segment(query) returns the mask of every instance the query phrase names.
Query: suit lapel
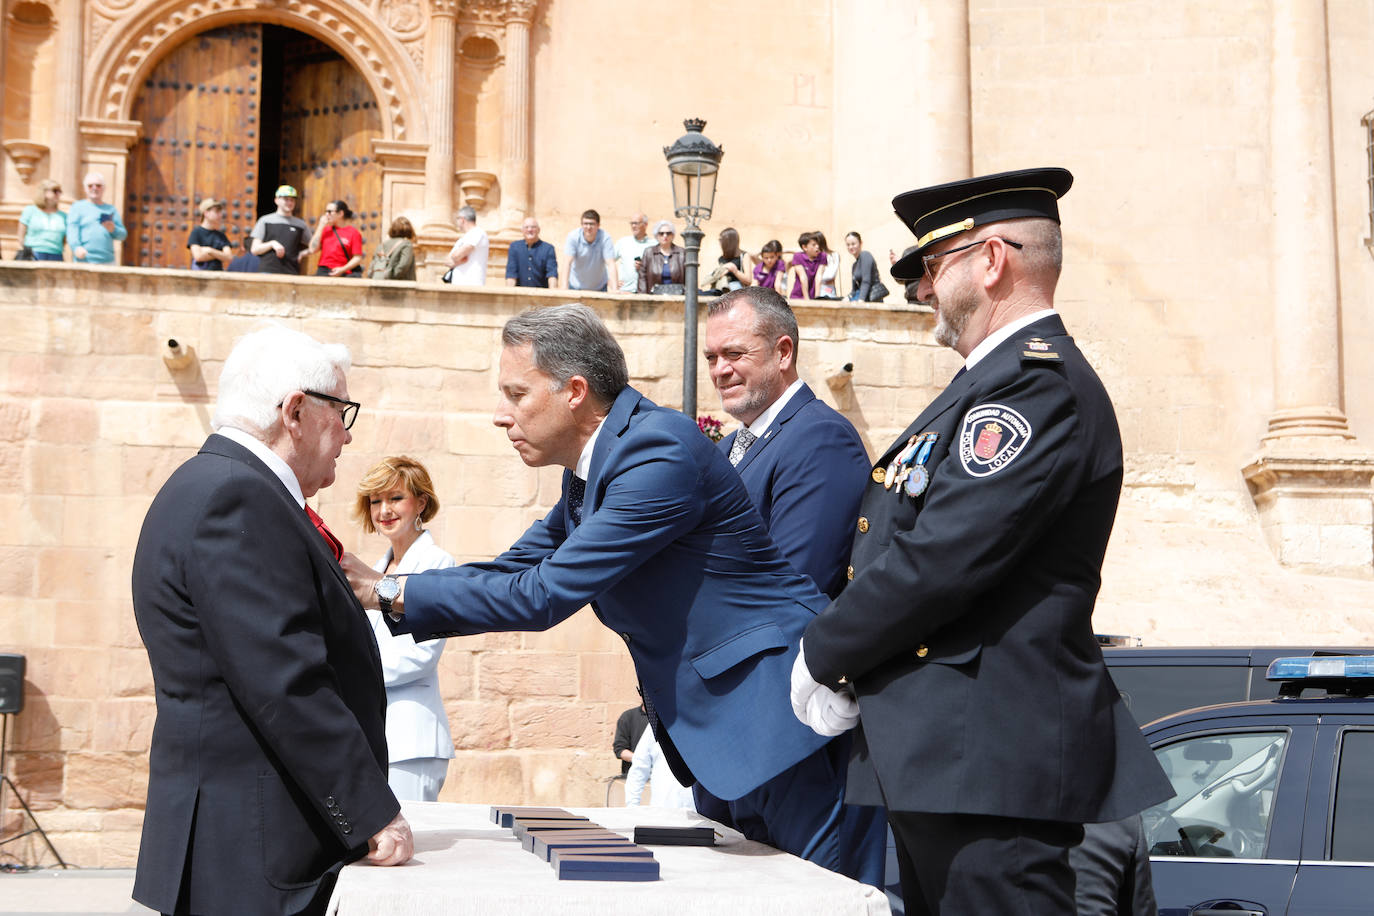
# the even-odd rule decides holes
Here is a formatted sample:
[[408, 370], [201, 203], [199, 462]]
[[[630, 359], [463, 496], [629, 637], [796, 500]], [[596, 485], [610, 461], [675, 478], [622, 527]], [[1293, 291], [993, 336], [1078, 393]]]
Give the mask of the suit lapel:
[[299, 530], [307, 533], [306, 539], [310, 549], [329, 562], [322, 564], [332, 569], [336, 579], [351, 597], [352, 590], [339, 564], [321, 533], [317, 530], [302, 507], [297, 504], [293, 495], [271, 469], [245, 447], [223, 436], [211, 435], [200, 451], [217, 455], [241, 462], [267, 479], [283, 502], [285, 510]]
[[745, 452], [735, 470], [742, 474], [748, 466], [768, 445], [777, 435], [785, 424], [805, 405], [816, 399], [814, 392], [804, 383], [783, 408], [758, 440]]
[[[594, 446], [586, 484], [582, 513], [584, 521], [599, 505], [601, 492], [600, 481], [601, 472], [611, 451], [628, 430], [631, 419], [642, 398], [641, 394], [630, 386], [626, 386], [617, 397], [604, 421]], [[575, 525], [566, 507], [566, 496], [572, 475], [572, 471], [564, 471], [563, 487], [566, 529], [570, 531]]]

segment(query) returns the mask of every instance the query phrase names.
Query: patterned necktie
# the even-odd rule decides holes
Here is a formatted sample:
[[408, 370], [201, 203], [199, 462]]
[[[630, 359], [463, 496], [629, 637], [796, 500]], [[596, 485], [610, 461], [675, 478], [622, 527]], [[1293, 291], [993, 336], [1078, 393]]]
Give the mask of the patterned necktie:
[[583, 515], [582, 511], [585, 494], [585, 481], [573, 474], [568, 488], [567, 501], [568, 511], [575, 524], [581, 525]]
[[341, 543], [333, 534], [320, 516], [307, 505], [305, 511], [313, 524], [329, 546], [336, 560], [341, 561], [343, 554], [343, 548]]
[[747, 451], [757, 439], [757, 436], [746, 428], [742, 428], [738, 432], [729, 453], [729, 460], [732, 465], [738, 465]]

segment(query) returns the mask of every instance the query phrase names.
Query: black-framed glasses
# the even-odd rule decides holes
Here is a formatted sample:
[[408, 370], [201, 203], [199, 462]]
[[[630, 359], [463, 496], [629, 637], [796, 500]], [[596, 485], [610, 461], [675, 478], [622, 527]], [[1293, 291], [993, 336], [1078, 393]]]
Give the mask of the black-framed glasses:
[[360, 403], [338, 398], [330, 395], [310, 390], [301, 390], [306, 395], [337, 404], [344, 405], [343, 409], [340, 411], [343, 425], [346, 430], [351, 429], [360, 409]]
[[971, 249], [992, 239], [996, 238], [1018, 250], [1023, 248], [1024, 244], [999, 236], [990, 236], [967, 244], [946, 250], [938, 254], [922, 256], [923, 270], [933, 286], [935, 278], [935, 268], [934, 262], [947, 256]]

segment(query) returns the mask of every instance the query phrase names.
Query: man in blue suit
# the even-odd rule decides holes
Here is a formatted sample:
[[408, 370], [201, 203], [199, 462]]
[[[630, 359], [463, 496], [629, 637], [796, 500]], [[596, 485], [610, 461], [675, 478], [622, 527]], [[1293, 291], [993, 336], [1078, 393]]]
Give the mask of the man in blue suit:
[[[853, 424], [817, 397], [797, 374], [799, 332], [796, 317], [786, 300], [773, 289], [755, 286], [725, 293], [710, 305], [706, 322], [704, 355], [724, 410], [743, 425], [718, 445], [736, 468], [780, 551], [796, 570], [808, 576], [833, 600], [846, 583], [846, 570], [869, 468], [867, 454]], [[870, 885], [884, 887], [886, 824], [881, 807], [845, 805], [841, 813], [841, 872]], [[698, 809], [727, 824], [749, 816], [740, 805], [699, 797]], [[841, 757], [849, 753], [850, 736], [835, 737]]]
[[402, 578], [381, 578], [353, 557], [344, 558], [352, 583], [363, 604], [390, 612], [398, 630], [423, 638], [454, 634], [549, 629], [589, 602], [600, 620], [624, 639], [637, 670], [653, 730], [678, 779], [730, 800], [750, 796], [758, 819], [739, 825], [745, 834], [833, 868], [838, 860], [836, 801], [842, 794], [843, 767], [828, 741], [789, 715], [789, 678], [801, 632], [828, 600], [803, 576], [793, 570], [770, 539], [740, 479], [727, 460], [684, 414], [657, 406], [630, 387], [623, 352], [593, 311], [577, 304], [528, 311], [504, 327], [495, 419], [527, 466], [564, 466], [562, 497], [549, 513], [495, 560]]

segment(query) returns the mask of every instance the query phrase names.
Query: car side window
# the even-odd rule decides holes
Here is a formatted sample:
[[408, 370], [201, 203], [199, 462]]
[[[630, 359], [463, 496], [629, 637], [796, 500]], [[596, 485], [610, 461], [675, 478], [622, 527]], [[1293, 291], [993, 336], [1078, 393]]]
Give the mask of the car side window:
[[1111, 668], [1110, 675], [1138, 724], [1143, 725], [1160, 717], [1198, 706], [1247, 700], [1249, 668], [1240, 666], [1184, 665], [1118, 665]]
[[1174, 797], [1142, 812], [1151, 856], [1252, 858], [1264, 858], [1273, 803], [1289, 734], [1283, 731], [1261, 732], [1225, 732], [1194, 736], [1155, 748], [1155, 754], [1176, 792]]
[[1374, 731], [1351, 730], [1343, 733], [1338, 768], [1329, 859], [1339, 861], [1374, 862], [1374, 788]]

